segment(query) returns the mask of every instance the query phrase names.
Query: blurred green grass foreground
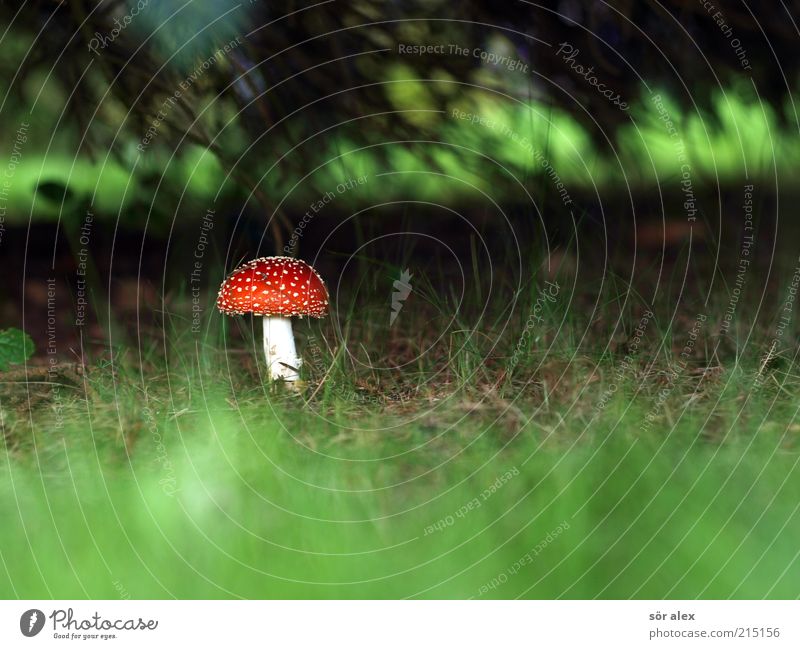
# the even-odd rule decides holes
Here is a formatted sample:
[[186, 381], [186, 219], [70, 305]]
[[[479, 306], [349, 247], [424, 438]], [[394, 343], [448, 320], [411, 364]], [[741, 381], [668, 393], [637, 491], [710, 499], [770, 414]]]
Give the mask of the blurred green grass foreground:
[[541, 377], [500, 384], [454, 377], [463, 359], [452, 358], [433, 382], [433, 365], [423, 367], [398, 398], [368, 399], [336, 372], [301, 396], [272, 391], [234, 357], [198, 348], [172, 361], [169, 372], [145, 359], [145, 374], [127, 370], [123, 358], [115, 368], [98, 368], [84, 376], [83, 396], [72, 398], [65, 389], [58, 414], [49, 406], [26, 412], [3, 405], [3, 450], [0, 456], [0, 596], [26, 598], [518, 598], [793, 598], [799, 595], [798, 437], [792, 401], [769, 389], [746, 392], [754, 368], [732, 367], [702, 389], [688, 377], [676, 383], [650, 426], [641, 426], [656, 400], [658, 384], [632, 378], [603, 396], [613, 371], [610, 363], [598, 363], [600, 374], [560, 372], [571, 394], [548, 390]]

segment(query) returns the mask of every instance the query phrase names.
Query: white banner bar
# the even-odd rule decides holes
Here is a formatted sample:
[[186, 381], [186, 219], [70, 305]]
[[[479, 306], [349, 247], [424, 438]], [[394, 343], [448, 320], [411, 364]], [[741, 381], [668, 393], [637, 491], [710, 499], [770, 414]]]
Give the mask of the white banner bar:
[[10, 601], [0, 602], [0, 647], [95, 646], [169, 648], [192, 646], [233, 648], [258, 646], [370, 648], [449, 647], [557, 646], [626, 647], [739, 646], [743, 647], [800, 648], [800, 603], [791, 601], [347, 601]]

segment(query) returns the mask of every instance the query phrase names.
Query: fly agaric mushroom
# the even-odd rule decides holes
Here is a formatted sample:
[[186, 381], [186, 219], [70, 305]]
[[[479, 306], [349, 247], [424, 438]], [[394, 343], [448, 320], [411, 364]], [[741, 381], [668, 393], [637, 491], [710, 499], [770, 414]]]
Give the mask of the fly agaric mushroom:
[[328, 312], [328, 292], [322, 279], [312, 267], [303, 261], [289, 257], [276, 256], [255, 259], [237, 268], [221, 285], [217, 300], [217, 308], [226, 315], [250, 314], [263, 317], [263, 346], [270, 379], [291, 382], [299, 380], [298, 371], [302, 361], [297, 355], [292, 328], [291, 318], [307, 316], [322, 319]]

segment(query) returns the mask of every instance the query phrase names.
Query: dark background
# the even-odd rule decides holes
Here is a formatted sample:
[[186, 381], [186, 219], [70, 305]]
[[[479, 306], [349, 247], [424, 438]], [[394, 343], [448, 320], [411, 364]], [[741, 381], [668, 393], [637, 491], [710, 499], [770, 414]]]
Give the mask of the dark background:
[[[776, 253], [791, 262], [790, 244], [794, 217], [782, 211], [796, 199], [797, 143], [797, 2], [754, 6], [738, 2], [411, 2], [245, 3], [199, 1], [183, 5], [151, 1], [136, 13], [136, 2], [43, 1], [0, 5], [6, 45], [0, 55], [4, 152], [12, 157], [19, 124], [30, 124], [11, 183], [0, 246], [4, 269], [2, 321], [5, 325], [25, 326], [41, 346], [45, 342], [46, 280], [53, 276], [59, 284], [58, 318], [74, 319], [80, 231], [87, 210], [96, 216], [87, 248], [91, 325], [81, 333], [104, 350], [112, 320], [160, 330], [165, 310], [186, 313], [191, 265], [206, 209], [216, 210], [203, 258], [203, 300], [208, 308], [223, 276], [244, 259], [282, 252], [309, 205], [347, 178], [369, 175], [365, 188], [345, 192], [311, 219], [291, 253], [315, 263], [332, 286], [348, 286], [370, 268], [378, 275], [415, 261], [417, 267], [437, 267], [441, 278], [456, 276], [476, 261], [513, 283], [532, 272], [530, 260], [538, 255], [588, 282], [610, 267], [646, 286], [654, 278], [647, 272], [695, 255], [691, 272], [707, 278], [738, 253], [742, 234], [742, 186], [754, 182], [760, 255], [768, 266]], [[515, 147], [495, 129], [466, 125], [450, 117], [453, 107], [507, 117], [513, 129], [550, 158], [574, 200], [567, 210], [554, 185], [524, 147]], [[666, 96], [677, 130], [688, 148], [697, 218], [688, 221], [674, 151], [665, 150], [652, 93]], [[401, 54], [398, 46], [437, 45], [498, 54], [527, 67], [525, 73], [487, 64], [478, 55]], [[628, 103], [628, 111], [607, 100], [574, 67], [581, 64]], [[217, 50], [239, 38], [233, 50], [203, 68]], [[578, 53], [571, 66], [558, 51], [562, 42]], [[137, 150], [156, 119], [159, 124], [145, 150]], [[584, 155], [592, 173], [573, 163]], [[168, 98], [186, 85], [176, 103]]]

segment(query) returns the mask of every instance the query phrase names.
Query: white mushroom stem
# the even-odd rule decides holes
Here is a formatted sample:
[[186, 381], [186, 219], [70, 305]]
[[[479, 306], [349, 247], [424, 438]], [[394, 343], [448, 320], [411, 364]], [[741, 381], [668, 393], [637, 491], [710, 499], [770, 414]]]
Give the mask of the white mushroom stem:
[[302, 361], [297, 355], [290, 317], [266, 316], [263, 319], [263, 346], [270, 379], [291, 382], [297, 381], [299, 377], [298, 371]]

